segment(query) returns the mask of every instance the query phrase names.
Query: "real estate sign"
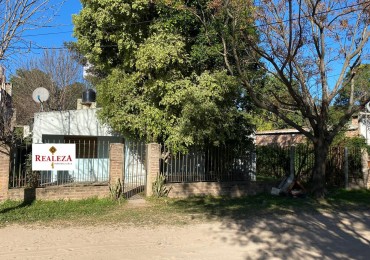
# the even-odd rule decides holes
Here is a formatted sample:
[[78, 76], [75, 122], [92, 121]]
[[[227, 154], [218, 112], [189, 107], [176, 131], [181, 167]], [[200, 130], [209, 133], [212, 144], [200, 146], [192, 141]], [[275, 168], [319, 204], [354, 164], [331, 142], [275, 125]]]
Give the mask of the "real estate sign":
[[76, 149], [75, 144], [56, 144], [50, 143], [48, 144], [32, 144], [32, 171], [47, 170], [45, 171], [54, 170], [75, 170], [76, 154]]

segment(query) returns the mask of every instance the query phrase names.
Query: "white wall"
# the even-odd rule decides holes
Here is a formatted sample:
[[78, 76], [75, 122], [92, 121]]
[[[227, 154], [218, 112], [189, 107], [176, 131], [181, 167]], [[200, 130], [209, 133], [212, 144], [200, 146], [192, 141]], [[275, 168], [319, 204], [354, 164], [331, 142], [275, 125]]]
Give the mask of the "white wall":
[[79, 110], [59, 111], [45, 112], [35, 113], [34, 123], [33, 128], [33, 143], [42, 143], [42, 135], [70, 135], [81, 136], [79, 135], [88, 136], [114, 136], [110, 128], [100, 123], [97, 118], [96, 113], [98, 109], [83, 109]]
[[[366, 139], [367, 139], [367, 144], [370, 145], [370, 113], [359, 113], [358, 119], [359, 123], [359, 131], [360, 135]], [[367, 122], [369, 123], [366, 124], [366, 122]], [[367, 132], [366, 129], [366, 127], [367, 128]], [[367, 127], [366, 126], [367, 124]]]

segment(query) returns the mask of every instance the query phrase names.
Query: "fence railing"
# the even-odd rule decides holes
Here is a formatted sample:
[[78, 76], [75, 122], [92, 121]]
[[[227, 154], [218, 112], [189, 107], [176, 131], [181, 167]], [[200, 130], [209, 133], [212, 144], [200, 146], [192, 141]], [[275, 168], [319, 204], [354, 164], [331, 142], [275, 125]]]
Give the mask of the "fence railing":
[[255, 178], [255, 157], [254, 152], [243, 149], [239, 149], [234, 147], [213, 147], [205, 149], [201, 149], [191, 148], [187, 154], [179, 153], [173, 154], [166, 146], [162, 145], [161, 172], [166, 178], [167, 183], [211, 182], [234, 181], [250, 180]]
[[12, 147], [10, 157], [10, 166], [9, 187], [12, 188], [19, 187], [23, 187], [27, 186], [28, 181], [26, 175], [26, 171], [27, 167], [31, 167], [31, 158], [29, 157], [32, 151], [32, 147], [31, 143], [23, 142], [17, 144]]
[[125, 150], [124, 152], [125, 156], [124, 169], [123, 188], [124, 196], [127, 198], [132, 197], [133, 195], [141, 193], [145, 190], [146, 176], [146, 170], [145, 166], [146, 156], [146, 145], [144, 142], [136, 141], [125, 141]]
[[76, 158], [75, 169], [70, 171], [44, 171], [32, 172], [30, 168], [32, 164], [26, 162], [26, 158], [32, 153], [31, 144], [25, 149], [15, 149], [15, 153], [13, 157], [12, 162], [9, 187], [14, 188], [24, 187], [33, 183], [34, 186], [41, 187], [55, 185], [89, 184], [104, 184], [109, 182], [109, 148], [110, 142], [106, 140], [97, 140], [97, 138], [88, 138], [68, 137], [70, 138], [58, 139], [47, 139], [43, 140], [43, 143], [76, 143]]
[[[309, 181], [312, 175], [312, 171], [314, 164], [314, 153], [312, 147], [305, 145], [298, 145], [294, 147], [264, 146], [256, 147], [256, 155], [257, 159], [256, 172], [257, 176], [266, 177], [271, 177], [277, 179], [281, 179], [293, 170], [296, 176], [302, 181]], [[351, 147], [347, 148], [343, 147], [330, 147], [326, 163], [326, 183], [330, 186], [345, 186], [346, 178], [345, 174], [348, 174], [347, 179], [351, 182], [356, 182], [363, 177], [362, 173], [361, 154], [361, 148], [355, 147]]]

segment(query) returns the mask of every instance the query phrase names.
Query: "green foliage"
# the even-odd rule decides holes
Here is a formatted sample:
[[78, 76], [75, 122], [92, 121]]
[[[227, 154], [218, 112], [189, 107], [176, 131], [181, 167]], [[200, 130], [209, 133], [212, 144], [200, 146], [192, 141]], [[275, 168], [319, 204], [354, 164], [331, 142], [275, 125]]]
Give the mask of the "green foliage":
[[[340, 211], [356, 210], [361, 213], [369, 210], [370, 190], [331, 190], [325, 201], [319, 201], [309, 197], [304, 200], [273, 196], [265, 194], [240, 198], [216, 197], [195, 197], [184, 199], [158, 199], [154, 198], [149, 199], [146, 207], [130, 207], [126, 204], [120, 204], [110, 199], [99, 199], [95, 198], [83, 200], [35, 201], [31, 204], [27, 204], [17, 201], [7, 201], [0, 203], [0, 226], [11, 224], [33, 224], [38, 223], [45, 224], [54, 220], [57, 225], [64, 223], [76, 226], [83, 225], [132, 223], [139, 226], [157, 224], [174, 225], [179, 224], [194, 223], [197, 219], [203, 221], [217, 218], [224, 220], [228, 218], [244, 220], [256, 216], [276, 214], [281, 215], [291, 214], [292, 211], [309, 213], [316, 212], [322, 209]], [[192, 219], [188, 220], [191, 213]]]
[[[273, 75], [261, 75], [261, 80], [262, 82], [260, 87], [256, 88], [256, 92], [261, 100], [268, 101], [272, 104], [282, 107], [284, 110], [284, 115], [288, 117], [292, 121], [298, 124], [298, 125], [305, 126], [306, 124], [300, 112], [297, 108], [293, 108], [288, 104], [293, 104], [294, 102], [282, 83]], [[270, 112], [263, 109], [258, 108], [254, 108], [249, 115], [250, 119], [256, 127], [257, 131], [261, 131], [279, 129], [283, 129], [290, 128], [292, 127], [274, 114]], [[280, 103], [284, 100], [283, 104]]]
[[83, 53], [87, 60], [97, 68], [103, 71], [109, 71], [110, 68], [120, 67], [126, 71], [133, 71], [134, 62], [133, 56], [137, 49], [138, 43], [142, 42], [148, 35], [148, 26], [150, 22], [156, 15], [153, 9], [153, 5], [143, 0], [126, 1], [110, 0], [81, 0], [83, 8], [79, 14], [73, 16], [74, 28], [74, 33], [78, 40], [78, 50]]
[[256, 160], [257, 158], [256, 165], [257, 167], [256, 171], [258, 176], [273, 177], [277, 179], [280, 179], [288, 173], [289, 173], [289, 150], [286, 148], [278, 146], [257, 146], [256, 149]]
[[257, 176], [265, 178], [273, 178], [277, 180], [281, 180], [285, 176], [289, 175], [290, 171], [291, 156], [293, 151], [294, 151], [294, 167], [295, 175], [300, 181], [307, 182], [310, 180], [312, 172], [311, 171], [313, 164], [313, 150], [311, 145], [305, 144], [294, 145], [294, 150], [292, 150], [293, 147], [282, 147], [274, 145], [268, 146], [260, 146], [256, 148], [257, 158]]
[[[361, 152], [364, 147], [363, 138], [347, 138], [346, 142], [336, 143], [329, 148], [329, 152], [325, 162], [327, 169], [325, 177], [325, 180], [327, 187], [344, 187], [345, 182], [344, 175], [345, 151], [345, 147], [347, 148], [349, 175], [351, 181], [358, 182], [362, 180], [363, 176], [362, 171]], [[257, 178], [260, 179], [273, 178], [279, 180], [290, 173], [290, 167], [292, 147], [266, 146], [261, 146], [256, 148], [257, 158]], [[312, 171], [314, 164], [314, 151], [312, 145], [308, 144], [299, 144], [294, 147], [294, 168], [296, 178], [306, 186], [311, 184], [312, 176]]]
[[[369, 98], [369, 94], [368, 91], [370, 87], [370, 64], [362, 64], [356, 69], [356, 73], [353, 78], [354, 86], [355, 90], [353, 94], [354, 94], [354, 100], [357, 100], [358, 102], [362, 102]], [[341, 90], [335, 102], [334, 106], [338, 108], [345, 108], [349, 103], [350, 94], [351, 86], [351, 75], [347, 74], [346, 79], [344, 86]]]
[[367, 149], [368, 152], [370, 152], [370, 146], [366, 144], [366, 140], [365, 138], [361, 136], [353, 137], [347, 137], [345, 136], [345, 132], [340, 132], [336, 137], [333, 142], [333, 146], [339, 146], [353, 148]]
[[165, 185], [166, 177], [162, 174], [157, 174], [157, 176], [154, 182], [153, 183], [152, 189], [153, 191], [153, 196], [158, 197], [156, 198], [163, 197], [167, 197], [171, 189], [172, 188], [167, 188], [166, 183]]
[[39, 201], [37, 200], [31, 203], [28, 203], [16, 201], [5, 201], [4, 203], [0, 203], [0, 225], [3, 225], [7, 223], [25, 223], [34, 224], [38, 222], [60, 221], [67, 221], [70, 223], [79, 219], [85, 220], [81, 224], [93, 223], [93, 220], [99, 217], [107, 214], [118, 204], [109, 199], [104, 199], [90, 198], [92, 199], [76, 200], [71, 200], [65, 201], [61, 200], [55, 201]]
[[[77, 46], [101, 77], [101, 81], [97, 84], [98, 102], [102, 108], [99, 115], [102, 120], [118, 132], [136, 139], [145, 139], [149, 142], [164, 142], [175, 151], [183, 151], [192, 145], [220, 144], [230, 142], [248, 143], [251, 130], [249, 119], [243, 111], [242, 100], [244, 94], [237, 79], [227, 73], [221, 56], [222, 46], [216, 37], [211, 38], [189, 8], [174, 8], [161, 1], [155, 3], [138, 0], [132, 1], [94, 0], [92, 1], [82, 1], [83, 8], [80, 14], [74, 16], [75, 34], [78, 40]], [[186, 5], [199, 8], [198, 2], [189, 1]], [[199, 3], [206, 8], [208, 2]]]
[[122, 193], [123, 189], [121, 180], [119, 179], [115, 182], [117, 183], [109, 183], [109, 185], [110, 197], [114, 200], [118, 200], [122, 197]]

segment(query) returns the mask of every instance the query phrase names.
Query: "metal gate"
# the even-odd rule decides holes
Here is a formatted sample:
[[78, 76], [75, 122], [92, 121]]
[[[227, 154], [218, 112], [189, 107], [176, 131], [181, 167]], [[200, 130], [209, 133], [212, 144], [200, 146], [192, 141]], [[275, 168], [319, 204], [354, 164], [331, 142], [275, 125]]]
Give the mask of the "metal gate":
[[126, 198], [131, 198], [144, 192], [146, 184], [146, 170], [145, 166], [146, 152], [146, 148], [145, 143], [141, 142], [127, 141], [126, 139], [124, 147], [124, 164], [123, 188], [123, 196]]
[[19, 188], [27, 186], [33, 180], [32, 176], [27, 176], [26, 172], [28, 167], [31, 168], [31, 158], [30, 156], [32, 152], [32, 143], [22, 142], [17, 143], [12, 147], [11, 152], [10, 170], [9, 179], [9, 188]]

